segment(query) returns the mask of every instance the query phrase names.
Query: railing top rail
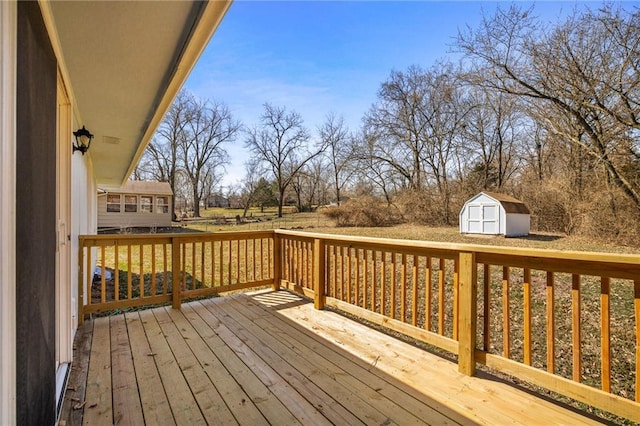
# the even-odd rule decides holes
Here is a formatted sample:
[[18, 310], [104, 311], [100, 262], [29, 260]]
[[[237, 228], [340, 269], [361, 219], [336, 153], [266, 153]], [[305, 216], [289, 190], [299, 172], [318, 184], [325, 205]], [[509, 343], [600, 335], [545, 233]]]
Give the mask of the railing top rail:
[[278, 230], [273, 230], [278, 235], [312, 238], [319, 238], [329, 241], [347, 244], [353, 242], [370, 245], [381, 246], [394, 246], [404, 248], [418, 248], [457, 252], [471, 252], [523, 257], [577, 261], [586, 261], [602, 263], [615, 263], [633, 265], [640, 265], [640, 254], [623, 254], [613, 253], [572, 251], [532, 248], [496, 246], [490, 246], [475, 244], [447, 243], [416, 240], [407, 240], [384, 238], [379, 238], [317, 233], [298, 231]]
[[196, 237], [204, 237], [212, 235], [220, 235], [225, 236], [238, 235], [242, 236], [249, 235], [260, 235], [269, 236], [273, 234], [273, 230], [244, 230], [240, 231], [229, 231], [207, 232], [164, 233], [154, 234], [149, 233], [147, 234], [108, 234], [86, 235], [80, 235], [78, 238], [81, 243], [86, 240], [97, 241], [103, 241], [116, 240], [121, 241], [134, 240], [138, 240], [142, 239], [147, 240], [164, 240], [176, 238], [186, 239]]

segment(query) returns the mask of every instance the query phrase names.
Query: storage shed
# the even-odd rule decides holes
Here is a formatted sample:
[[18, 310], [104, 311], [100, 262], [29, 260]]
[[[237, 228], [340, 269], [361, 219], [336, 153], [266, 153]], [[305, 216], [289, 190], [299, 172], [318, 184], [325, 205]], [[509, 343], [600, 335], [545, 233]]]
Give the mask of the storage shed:
[[173, 194], [169, 183], [165, 182], [141, 181], [128, 181], [125, 185], [118, 188], [101, 188], [98, 195], [98, 228], [113, 228], [118, 229], [136, 227], [147, 227], [154, 228], [171, 226]]
[[530, 212], [523, 202], [508, 195], [484, 191], [474, 196], [465, 203], [459, 215], [460, 233], [476, 234], [503, 235], [511, 237], [528, 235], [530, 230]]

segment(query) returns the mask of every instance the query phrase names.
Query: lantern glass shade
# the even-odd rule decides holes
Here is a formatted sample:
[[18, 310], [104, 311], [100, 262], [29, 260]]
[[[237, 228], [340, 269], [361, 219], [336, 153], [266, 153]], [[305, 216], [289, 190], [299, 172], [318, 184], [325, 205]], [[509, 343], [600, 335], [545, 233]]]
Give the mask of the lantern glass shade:
[[94, 135], [92, 134], [83, 126], [82, 128], [77, 130], [73, 134], [75, 138], [75, 144], [73, 144], [73, 152], [80, 151], [84, 155], [89, 148]]

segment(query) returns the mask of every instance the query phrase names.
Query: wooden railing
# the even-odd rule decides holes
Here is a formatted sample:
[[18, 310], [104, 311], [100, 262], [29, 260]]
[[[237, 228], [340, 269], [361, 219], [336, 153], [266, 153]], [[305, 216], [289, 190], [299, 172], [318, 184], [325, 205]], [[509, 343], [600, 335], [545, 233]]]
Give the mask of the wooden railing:
[[458, 355], [459, 371], [472, 375], [479, 363], [636, 422], [640, 419], [640, 256], [495, 247], [352, 237], [282, 231], [276, 231], [276, 243], [282, 251], [282, 285], [314, 297], [316, 307], [330, 306]]
[[[231, 291], [274, 284], [273, 253], [274, 235], [272, 231], [252, 231], [253, 232], [183, 234], [121, 235], [80, 236], [79, 271], [79, 309], [81, 322], [85, 314], [146, 305], [171, 302], [178, 308], [182, 299], [216, 294]], [[179, 291], [173, 291], [175, 282]]]
[[[471, 376], [479, 363], [639, 423], [640, 419], [640, 256], [479, 246], [353, 237], [278, 230], [273, 231], [200, 234], [89, 236], [80, 237], [80, 313], [87, 313], [171, 301], [177, 309], [183, 299], [266, 285], [288, 288], [313, 298], [317, 309], [329, 306], [383, 326], [456, 355], [460, 371]], [[173, 291], [173, 277], [177, 277], [178, 291]]]

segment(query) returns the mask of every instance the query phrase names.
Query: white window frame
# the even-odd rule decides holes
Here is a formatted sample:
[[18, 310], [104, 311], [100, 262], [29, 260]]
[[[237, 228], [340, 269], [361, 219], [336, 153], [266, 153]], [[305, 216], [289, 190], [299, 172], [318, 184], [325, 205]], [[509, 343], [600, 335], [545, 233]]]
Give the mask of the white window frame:
[[[141, 213], [153, 213], [154, 211], [154, 197], [151, 195], [140, 195], [139, 198], [139, 204], [140, 202], [139, 211]], [[143, 199], [150, 199], [150, 203], [143, 203]], [[149, 208], [149, 210], [145, 210], [145, 206]]]

